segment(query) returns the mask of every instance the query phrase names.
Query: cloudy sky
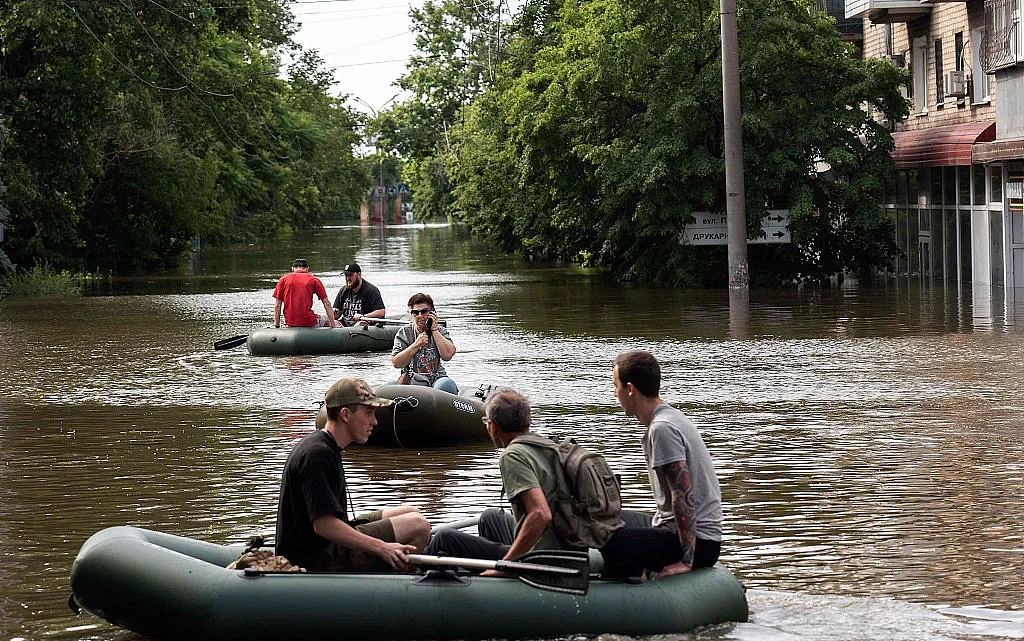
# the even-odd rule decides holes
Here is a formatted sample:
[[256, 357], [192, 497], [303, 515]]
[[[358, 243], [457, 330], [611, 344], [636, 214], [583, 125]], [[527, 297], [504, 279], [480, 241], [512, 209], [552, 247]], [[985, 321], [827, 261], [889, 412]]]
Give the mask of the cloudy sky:
[[[390, 102], [400, 90], [390, 84], [404, 73], [406, 61], [413, 51], [413, 37], [408, 16], [410, 6], [422, 6], [424, 0], [297, 0], [291, 7], [301, 27], [295, 39], [307, 49], [315, 48], [333, 71], [338, 82], [332, 92], [337, 95], [348, 94], [360, 100], [350, 101], [350, 105], [368, 113], [379, 110]], [[368, 104], [369, 108], [359, 102]]]

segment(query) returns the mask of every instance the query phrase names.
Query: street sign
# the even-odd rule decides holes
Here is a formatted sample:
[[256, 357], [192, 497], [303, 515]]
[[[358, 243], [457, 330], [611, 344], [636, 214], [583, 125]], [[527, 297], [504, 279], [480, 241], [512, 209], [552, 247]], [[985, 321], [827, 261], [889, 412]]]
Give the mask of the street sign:
[[[723, 215], [700, 212], [694, 212], [695, 222], [691, 224], [685, 225], [680, 235], [680, 244], [703, 246], [728, 244], [727, 217]], [[748, 244], [766, 244], [791, 243], [791, 237], [788, 227], [788, 218], [789, 210], [770, 210], [768, 216], [762, 220], [760, 236], [748, 240]]]
[[375, 195], [379, 197], [384, 196], [385, 194], [385, 188], [382, 186], [377, 186], [374, 191]]
[[389, 185], [386, 189], [388, 197], [389, 196], [393, 196], [397, 195], [398, 191], [397, 187], [393, 185]]
[[398, 185], [398, 194], [403, 195], [407, 195], [410, 193], [409, 186], [403, 182]]

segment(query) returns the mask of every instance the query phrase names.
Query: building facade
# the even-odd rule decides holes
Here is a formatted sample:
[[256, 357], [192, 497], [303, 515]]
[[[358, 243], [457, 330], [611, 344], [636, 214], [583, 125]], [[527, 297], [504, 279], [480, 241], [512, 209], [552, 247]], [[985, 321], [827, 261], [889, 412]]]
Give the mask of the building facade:
[[1021, 190], [1024, 183], [1024, 32], [1021, 28], [1021, 0], [922, 1], [918, 0], [845, 0], [846, 16], [863, 20], [863, 55], [867, 58], [886, 58], [910, 71], [911, 115], [892, 125], [898, 174], [887, 190], [884, 206], [896, 223], [900, 255], [896, 267], [899, 274], [920, 276], [922, 281], [969, 282], [976, 286], [1024, 288], [1024, 209]]

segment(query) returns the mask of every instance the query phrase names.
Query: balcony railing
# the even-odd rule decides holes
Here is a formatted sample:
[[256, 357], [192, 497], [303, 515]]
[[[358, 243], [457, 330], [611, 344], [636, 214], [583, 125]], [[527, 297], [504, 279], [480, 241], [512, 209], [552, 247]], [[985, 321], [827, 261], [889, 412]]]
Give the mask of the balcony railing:
[[982, 49], [982, 64], [984, 72], [991, 75], [997, 70], [1022, 62], [1020, 47], [1020, 13], [1018, 0], [985, 0], [985, 34]]

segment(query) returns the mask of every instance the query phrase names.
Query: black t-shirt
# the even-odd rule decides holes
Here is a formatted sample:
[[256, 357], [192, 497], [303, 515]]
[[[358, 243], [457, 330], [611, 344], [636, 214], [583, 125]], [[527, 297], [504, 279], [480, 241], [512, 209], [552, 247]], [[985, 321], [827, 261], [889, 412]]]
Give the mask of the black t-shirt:
[[340, 311], [340, 318], [350, 322], [353, 315], [357, 313], [363, 315], [385, 308], [381, 294], [378, 288], [367, 281], [363, 280], [358, 293], [353, 293], [351, 289], [347, 287], [341, 289], [334, 300], [333, 307]]
[[347, 522], [346, 482], [341, 460], [341, 450], [329, 433], [319, 430], [306, 435], [293, 449], [286, 462], [282, 478], [276, 533], [276, 553], [285, 557], [292, 563], [311, 570], [326, 568], [328, 561], [327, 548], [330, 542], [314, 533], [313, 522], [317, 517], [327, 514], [334, 514]]

